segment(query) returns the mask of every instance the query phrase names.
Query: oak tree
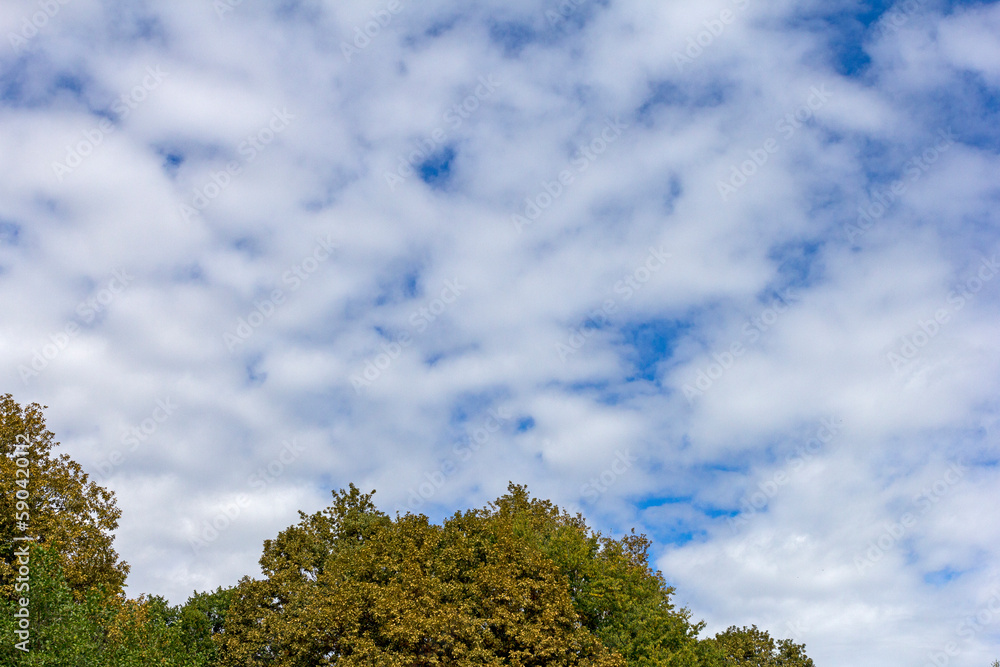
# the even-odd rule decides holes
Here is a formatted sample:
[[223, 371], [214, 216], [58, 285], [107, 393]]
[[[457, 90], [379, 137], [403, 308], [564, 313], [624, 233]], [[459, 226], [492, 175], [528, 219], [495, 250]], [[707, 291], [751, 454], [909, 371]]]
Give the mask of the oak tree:
[[720, 657], [714, 644], [697, 638], [705, 623], [692, 621], [689, 609], [676, 607], [672, 601], [674, 588], [667, 585], [662, 573], [652, 568], [649, 563], [650, 540], [634, 531], [616, 540], [589, 529], [582, 515], [571, 516], [548, 500], [531, 499], [523, 486], [511, 485], [507, 494], [491, 505], [497, 514], [516, 516], [517, 530], [531, 541], [555, 563], [564, 577], [576, 610], [583, 625], [598, 637], [606, 647], [624, 657], [629, 667], [699, 667], [719, 664]]
[[393, 520], [376, 509], [370, 498], [352, 485], [349, 490], [334, 492], [334, 505], [310, 516], [300, 512], [300, 522], [265, 543], [261, 564], [264, 580], [243, 579], [227, 616], [223, 644], [223, 665], [297, 667], [322, 665], [388, 667], [500, 665], [527, 667], [626, 667], [622, 658], [608, 650], [579, 620], [568, 587], [557, 565], [533, 545], [533, 538], [516, 527], [521, 518], [484, 509], [457, 513], [441, 526], [430, 524], [426, 516], [408, 514]]
[[213, 652], [189, 644], [179, 621], [181, 609], [169, 606], [163, 598], [140, 596], [137, 600], [95, 588], [87, 591], [81, 599], [75, 599], [60, 565], [59, 555], [49, 547], [29, 546], [30, 589], [20, 593], [20, 600], [0, 600], [0, 665], [24, 667], [65, 667], [73, 665], [96, 667], [211, 667]]
[[754, 626], [738, 628], [732, 625], [725, 631], [717, 634], [714, 640], [722, 652], [726, 665], [756, 667], [814, 667], [813, 661], [806, 656], [804, 644], [796, 644], [790, 639], [775, 640], [766, 632]]
[[79, 465], [66, 454], [55, 455], [53, 450], [60, 445], [46, 426], [42, 406], [33, 403], [23, 408], [8, 394], [0, 396], [0, 597], [10, 597], [13, 593], [15, 537], [33, 537], [35, 544], [50, 548], [58, 554], [59, 564], [74, 598], [81, 600], [89, 590], [104, 586], [110, 592], [121, 591], [129, 569], [113, 548], [113, 531], [117, 528], [120, 515], [113, 493], [92, 481]]

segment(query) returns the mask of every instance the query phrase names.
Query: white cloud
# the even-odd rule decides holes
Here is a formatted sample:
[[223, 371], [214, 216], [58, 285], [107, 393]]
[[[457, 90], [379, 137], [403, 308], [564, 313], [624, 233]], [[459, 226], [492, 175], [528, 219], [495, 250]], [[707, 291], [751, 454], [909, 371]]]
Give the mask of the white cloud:
[[[998, 540], [988, 510], [997, 453], [997, 291], [1000, 281], [971, 279], [1000, 249], [996, 226], [996, 7], [898, 6], [894, 28], [856, 23], [854, 3], [585, 3], [554, 27], [545, 16], [556, 2], [404, 4], [349, 60], [342, 51], [386, 3], [299, 3], [281, 10], [244, 3], [219, 17], [206, 2], [132, 3], [73, 0], [19, 54], [4, 45], [0, 95], [0, 308], [9, 315], [0, 331], [5, 384], [20, 402], [40, 401], [67, 452], [95, 472], [167, 396], [179, 407], [106, 475], [124, 512], [119, 549], [132, 566], [130, 591], [166, 594], [172, 601], [254, 572], [262, 540], [327, 502], [330, 489], [357, 482], [391, 513], [428, 488], [421, 509], [437, 517], [494, 499], [511, 479], [561, 503], [580, 506], [606, 531], [639, 526], [654, 537], [660, 566], [686, 603], [715, 630], [749, 622], [803, 642], [821, 664], [920, 664], [950, 641], [961, 641], [961, 659], [985, 664], [997, 650], [992, 629], [957, 638], [957, 624], [987, 604]], [[955, 461], [970, 470], [876, 565], [860, 573], [853, 559]], [[737, 534], [725, 522], [754, 488], [784, 471], [823, 419], [842, 419], [845, 430], [799, 468]], [[219, 537], [195, 554], [188, 540], [243, 493], [251, 499]], [[291, 438], [306, 449], [261, 491], [250, 480]], [[54, 168], [104, 121], [114, 124], [61, 181]], [[38, 6], [26, 0], [0, 8], [0, 35], [14, 29]], [[905, 185], [860, 234], [851, 228], [897, 180]], [[734, 192], [721, 197], [719, 187], [770, 144]], [[474, 451], [471, 444], [493, 410], [510, 412]], [[115, 269], [135, 277], [124, 289], [99, 302]], [[845, 76], [852, 45], [872, 58], [866, 70]], [[689, 403], [684, 390], [702, 371], [711, 385]], [[432, 188], [418, 172], [431, 155], [442, 170]], [[638, 463], [599, 482], [623, 451]], [[957, 141], [930, 160], [926, 152], [949, 129]], [[511, 218], [528, 212], [530, 200], [540, 211], [519, 233]], [[125, 115], [112, 106], [124, 94], [143, 98]], [[644, 269], [652, 248], [671, 257], [654, 271]], [[323, 239], [338, 246], [327, 260], [312, 254]], [[95, 298], [102, 308], [87, 320], [77, 308]], [[584, 341], [568, 356], [558, 350], [576, 335]], [[144, 85], [150, 66], [168, 74]], [[180, 213], [204, 196], [196, 216]], [[272, 127], [277, 109], [292, 117]], [[386, 172], [406, 175], [390, 188]]]

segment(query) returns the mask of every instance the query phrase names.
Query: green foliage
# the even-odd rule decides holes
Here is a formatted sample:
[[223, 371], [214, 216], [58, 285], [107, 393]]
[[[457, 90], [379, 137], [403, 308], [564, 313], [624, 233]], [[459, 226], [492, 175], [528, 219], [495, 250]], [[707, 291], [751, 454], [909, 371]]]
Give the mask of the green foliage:
[[[95, 655], [100, 647], [99, 637], [100, 633], [95, 616], [95, 591], [82, 603], [75, 602], [58, 564], [58, 555], [50, 549], [36, 547], [30, 549], [29, 561], [30, 573], [29, 589], [18, 594], [31, 602], [28, 606], [27, 630], [30, 634], [27, 638], [16, 635], [19, 618], [14, 615], [23, 609], [15, 599], [0, 599], [0, 663], [7, 665], [23, 665], [35, 667], [63, 665], [83, 665], [96, 664], [89, 658]], [[29, 643], [21, 645], [25, 652], [15, 646], [26, 639]]]
[[237, 587], [221, 638], [221, 664], [244, 667], [381, 666], [476, 665], [643, 667], [814, 667], [802, 646], [787, 640], [776, 641], [758, 628], [731, 628], [711, 639], [699, 639], [704, 623], [692, 622], [690, 611], [672, 604], [673, 589], [649, 563], [650, 540], [634, 532], [616, 540], [590, 530], [581, 515], [570, 516], [548, 501], [529, 498], [526, 488], [511, 484], [508, 493], [482, 509], [457, 513], [437, 527], [424, 516], [410, 514], [392, 519], [375, 508], [371, 494], [363, 494], [355, 487], [334, 493], [332, 506], [311, 516], [300, 512], [300, 522], [266, 541], [260, 563], [265, 576], [260, 580], [245, 578]]
[[[731, 628], [711, 639], [698, 638], [705, 624], [691, 621], [691, 612], [672, 603], [673, 588], [649, 564], [650, 540], [634, 531], [616, 540], [590, 530], [581, 515], [571, 516], [547, 500], [531, 499], [525, 487], [510, 484], [507, 493], [484, 508], [458, 512], [438, 526], [422, 515], [387, 516], [353, 485], [333, 494], [332, 506], [311, 515], [299, 512], [299, 522], [265, 543], [260, 563], [264, 579], [244, 578], [236, 587], [194, 594], [184, 605], [173, 607], [158, 596], [127, 599], [122, 591], [128, 568], [111, 547], [119, 515], [112, 493], [94, 483], [68, 455], [52, 456], [55, 443], [37, 403], [23, 408], [5, 394], [0, 406], [0, 665], [39, 667], [314, 667], [326, 664], [341, 667], [725, 667], [814, 667], [801, 644], [775, 639], [756, 628]], [[30, 543], [30, 591], [18, 579], [16, 552]], [[18, 650], [22, 605], [30, 612], [29, 652]], [[28, 512], [27, 526], [18, 525], [17, 512]], [[15, 506], [19, 489], [27, 508]], [[14, 537], [35, 536], [34, 542], [14, 541]]]
[[[51, 452], [60, 443], [53, 441], [54, 434], [47, 430], [41, 406], [35, 403], [23, 408], [8, 394], [0, 396], [0, 597], [10, 598], [13, 594], [14, 537], [26, 534], [37, 538], [38, 544], [51, 547], [57, 555], [74, 599], [81, 600], [89, 590], [101, 587], [117, 592], [121, 591], [129, 568], [112, 548], [113, 537], [121, 512], [116, 506], [113, 493], [90, 481], [80, 466], [64, 454], [55, 457]], [[27, 442], [28, 477], [16, 465], [15, 446]], [[27, 491], [27, 509], [18, 509], [17, 491]], [[19, 527], [15, 518], [26, 515], [27, 532]]]
[[204, 657], [208, 665], [216, 665], [218, 658], [218, 641], [224, 629], [227, 614], [234, 596], [234, 588], [219, 588], [214, 592], [194, 593], [184, 606], [170, 610], [173, 615], [170, 624], [176, 624], [180, 632], [182, 642], [189, 651]]
[[323, 665], [389, 667], [436, 665], [483, 665], [624, 667], [622, 659], [608, 651], [578, 620], [571, 597], [558, 567], [533, 545], [534, 535], [521, 524], [525, 517], [483, 509], [457, 513], [442, 526], [431, 525], [424, 516], [407, 515], [393, 520], [376, 510], [369, 494], [362, 494], [352, 485], [348, 491], [335, 492], [333, 506], [302, 520], [266, 543], [260, 563], [266, 579], [241, 581], [227, 620], [222, 656], [224, 665], [294, 667]]
[[755, 667], [814, 667], [813, 661], [805, 655], [805, 644], [794, 644], [789, 638], [775, 642], [766, 631], [760, 630], [755, 626], [739, 628], [732, 626], [725, 631], [717, 634], [714, 640], [723, 653], [726, 665], [747, 665]]
[[515, 523], [560, 570], [568, 586], [575, 609], [583, 626], [600, 639], [605, 646], [624, 657], [629, 667], [691, 667], [720, 664], [715, 647], [697, 639], [704, 623], [691, 623], [689, 610], [676, 608], [670, 598], [675, 589], [667, 586], [661, 572], [652, 570], [648, 562], [649, 539], [634, 532], [616, 541], [589, 530], [582, 516], [572, 517], [548, 501], [528, 498], [527, 490], [521, 486], [511, 485], [507, 494], [493, 504], [497, 514], [516, 516]]
[[58, 556], [51, 548], [35, 547], [30, 550], [30, 589], [20, 593], [28, 601], [30, 638], [24, 652], [16, 646], [23, 639], [16, 634], [19, 619], [14, 615], [21, 607], [16, 600], [3, 600], [0, 607], [0, 664], [30, 667], [144, 667], [151, 665], [178, 667], [204, 667], [209, 664], [206, 657], [188, 649], [177, 626], [170, 625], [170, 619], [177, 614], [160, 598], [128, 600], [119, 594], [106, 590], [90, 589], [81, 601], [74, 599], [70, 586], [62, 572]]

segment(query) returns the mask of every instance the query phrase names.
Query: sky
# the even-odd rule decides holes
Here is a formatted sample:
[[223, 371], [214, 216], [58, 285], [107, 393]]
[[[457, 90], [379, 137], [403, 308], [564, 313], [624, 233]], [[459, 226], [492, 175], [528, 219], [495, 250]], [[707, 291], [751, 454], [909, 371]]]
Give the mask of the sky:
[[1000, 442], [1000, 4], [942, 0], [854, 1], [414, 0], [7, 0], [0, 9], [0, 384], [22, 404], [39, 402], [63, 450], [116, 495], [122, 516], [115, 547], [132, 568], [127, 592], [161, 594], [174, 602], [258, 572], [262, 541], [329, 503], [331, 491], [356, 483], [387, 513], [423, 512], [435, 521], [499, 497], [511, 481], [586, 517], [593, 527], [615, 537], [635, 527], [653, 540], [652, 559], [708, 634], [750, 623], [797, 642], [823, 667], [985, 665], [1000, 656], [1000, 523], [997, 519]]

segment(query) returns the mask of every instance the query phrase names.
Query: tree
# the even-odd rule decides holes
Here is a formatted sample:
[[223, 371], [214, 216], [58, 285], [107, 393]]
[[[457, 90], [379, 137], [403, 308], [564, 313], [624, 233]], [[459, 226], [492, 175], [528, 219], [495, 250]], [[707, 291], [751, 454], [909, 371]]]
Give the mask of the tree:
[[55, 456], [52, 452], [59, 444], [46, 426], [42, 411], [44, 407], [34, 403], [23, 408], [8, 394], [0, 396], [0, 597], [12, 598], [15, 557], [15, 537], [34, 537], [36, 544], [50, 548], [58, 555], [59, 564], [74, 599], [82, 600], [88, 591], [104, 585], [111, 592], [121, 592], [129, 567], [111, 547], [121, 511], [116, 506], [113, 493], [91, 481], [81, 467], [66, 454]]
[[184, 606], [175, 609], [175, 617], [169, 622], [178, 626], [182, 641], [188, 650], [204, 657], [209, 664], [215, 664], [219, 657], [218, 647], [224, 628], [227, 614], [234, 596], [234, 588], [219, 588], [215, 591], [202, 593], [194, 592]]
[[[179, 609], [168, 607], [162, 598], [155, 597], [130, 600], [103, 585], [88, 590], [81, 600], [75, 599], [61, 568], [59, 555], [49, 547], [29, 546], [30, 589], [18, 592], [27, 605], [22, 607], [20, 600], [0, 600], [0, 664], [27, 667], [65, 667], [69, 665], [86, 665], [90, 667], [146, 667], [151, 664], [166, 667], [208, 667], [211, 655], [186, 646], [179, 624], [171, 622], [179, 616]], [[19, 636], [20, 620], [25, 620], [27, 628]]]
[[525, 486], [510, 485], [507, 494], [491, 505], [497, 514], [516, 516], [517, 530], [532, 539], [538, 548], [556, 564], [563, 575], [582, 624], [599, 638], [605, 646], [623, 656], [630, 667], [688, 666], [692, 667], [721, 664], [715, 645], [697, 638], [705, 624], [692, 622], [690, 610], [676, 608], [671, 599], [675, 589], [666, 585], [662, 573], [651, 569], [648, 558], [650, 540], [634, 531], [617, 541], [589, 530], [582, 515], [570, 516], [549, 501], [529, 498]]
[[723, 653], [726, 665], [761, 667], [814, 667], [813, 661], [805, 655], [805, 644], [795, 644], [789, 638], [777, 641], [771, 638], [768, 632], [760, 630], [754, 625], [749, 628], [732, 626], [725, 631], [717, 634], [714, 640]]
[[[615, 541], [589, 529], [582, 515], [571, 516], [549, 501], [530, 498], [526, 487], [510, 484], [507, 493], [483, 508], [458, 512], [437, 526], [424, 515], [387, 516], [353, 485], [333, 494], [333, 504], [311, 515], [299, 512], [299, 522], [266, 541], [260, 561], [264, 579], [244, 578], [235, 588], [193, 594], [184, 606], [173, 607], [157, 595], [128, 600], [122, 591], [128, 567], [111, 547], [120, 512], [111, 492], [94, 483], [68, 455], [53, 456], [54, 442], [37, 403], [23, 408], [8, 395], [0, 397], [0, 659], [0, 664], [48, 667], [76, 664], [94, 667], [215, 667], [312, 667], [320, 665], [388, 667], [470, 666], [555, 667], [814, 667], [803, 646], [786, 639], [775, 642], [764, 630], [731, 627], [710, 640], [697, 637], [705, 625], [671, 602], [674, 589], [649, 564], [650, 540], [634, 531]], [[25, 617], [30, 619], [30, 640], [25, 639]], [[30, 578], [17, 570], [30, 562]]]
[[517, 527], [521, 517], [484, 509], [455, 514], [441, 526], [430, 524], [425, 516], [408, 514], [393, 520], [375, 508], [370, 497], [351, 485], [349, 490], [335, 492], [332, 506], [309, 516], [300, 512], [300, 522], [265, 543], [261, 564], [265, 580], [242, 579], [227, 618], [223, 641], [223, 665], [294, 667], [322, 665], [389, 667], [444, 665], [480, 665], [624, 667], [623, 659], [609, 651], [579, 620], [566, 581], [556, 564], [533, 545], [533, 536]]
[[649, 540], [634, 532], [616, 541], [589, 530], [582, 516], [571, 517], [549, 501], [531, 499], [525, 487], [510, 484], [508, 493], [482, 509], [458, 512], [439, 526], [430, 524], [426, 516], [407, 514], [394, 520], [375, 509], [371, 496], [353, 487], [335, 493], [331, 507], [310, 516], [300, 512], [300, 522], [265, 543], [261, 564], [264, 580], [242, 579], [226, 620], [222, 643], [223, 664], [253, 666], [358, 665], [580, 665], [634, 667], [712, 667], [722, 664], [717, 644], [697, 637], [704, 624], [691, 622], [689, 610], [676, 608], [662, 574], [648, 567]]
[[[0, 599], [0, 663], [7, 665], [21, 665], [34, 667], [85, 664], [89, 657], [95, 655], [99, 647], [99, 631], [93, 611], [94, 605], [75, 602], [59, 566], [59, 555], [52, 550], [41, 547], [29, 547], [30, 580], [28, 589], [22, 588], [18, 595], [30, 604], [23, 608], [16, 599]], [[21, 619], [26, 627], [21, 629]], [[16, 634], [20, 628], [23, 634]]]

